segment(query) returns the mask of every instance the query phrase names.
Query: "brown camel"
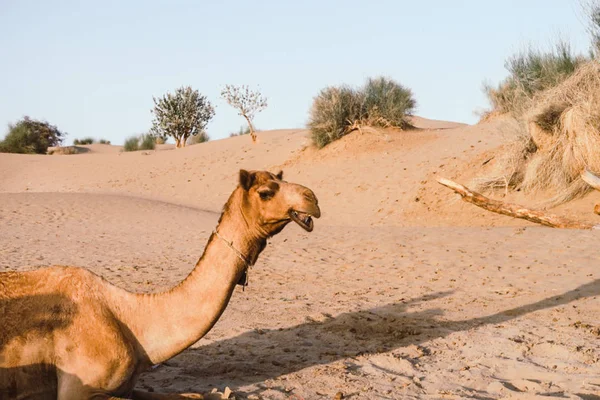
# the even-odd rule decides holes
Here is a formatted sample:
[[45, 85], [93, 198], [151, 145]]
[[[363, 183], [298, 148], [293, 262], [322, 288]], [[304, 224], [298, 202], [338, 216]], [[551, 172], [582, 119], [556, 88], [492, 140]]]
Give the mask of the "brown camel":
[[169, 395], [138, 391], [133, 388], [141, 372], [178, 354], [203, 337], [214, 325], [226, 307], [237, 283], [245, 283], [247, 268], [255, 263], [268, 238], [280, 232], [292, 220], [309, 232], [313, 229], [312, 217], [320, 217], [319, 201], [308, 187], [282, 181], [282, 173], [275, 175], [268, 172], [240, 170], [238, 185], [225, 205], [216, 230], [211, 236], [202, 256], [186, 279], [169, 291], [153, 294], [136, 294], [112, 285], [100, 277], [82, 268], [55, 266], [28, 272], [0, 272], [0, 399], [117, 399], [121, 398], [156, 399], [203, 398], [196, 394]]

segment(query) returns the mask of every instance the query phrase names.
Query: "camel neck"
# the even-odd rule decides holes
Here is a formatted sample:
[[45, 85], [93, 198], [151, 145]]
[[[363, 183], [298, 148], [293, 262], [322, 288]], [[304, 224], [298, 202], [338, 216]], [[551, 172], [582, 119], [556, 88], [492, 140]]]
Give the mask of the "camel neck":
[[248, 265], [245, 260], [252, 265], [264, 247], [264, 243], [249, 236], [246, 226], [235, 222], [240, 219], [225, 212], [216, 228], [221, 239], [213, 232], [202, 256], [186, 279], [168, 292], [136, 296], [136, 302], [128, 316], [133, 317], [129, 327], [137, 338], [152, 364], [157, 364], [176, 355], [203, 337], [214, 325], [225, 309], [237, 284]]

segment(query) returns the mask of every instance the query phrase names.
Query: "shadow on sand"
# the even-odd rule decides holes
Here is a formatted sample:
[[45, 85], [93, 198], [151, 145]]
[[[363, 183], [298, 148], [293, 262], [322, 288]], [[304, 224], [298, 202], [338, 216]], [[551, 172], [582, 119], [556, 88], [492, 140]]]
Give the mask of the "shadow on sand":
[[442, 315], [441, 309], [433, 309], [417, 312], [407, 312], [409, 306], [447, 296], [452, 292], [441, 292], [399, 303], [362, 311], [347, 313], [319, 322], [311, 322], [280, 330], [250, 331], [233, 338], [216, 342], [186, 351], [165, 366], [182, 366], [186, 374], [196, 377], [206, 385], [238, 387], [271, 379], [309, 367], [369, 353], [380, 353], [411, 345], [418, 345], [431, 340], [486, 325], [497, 325], [537, 311], [567, 304], [576, 300], [600, 295], [600, 278], [563, 294], [487, 316], [458, 321], [439, 321], [434, 317]]

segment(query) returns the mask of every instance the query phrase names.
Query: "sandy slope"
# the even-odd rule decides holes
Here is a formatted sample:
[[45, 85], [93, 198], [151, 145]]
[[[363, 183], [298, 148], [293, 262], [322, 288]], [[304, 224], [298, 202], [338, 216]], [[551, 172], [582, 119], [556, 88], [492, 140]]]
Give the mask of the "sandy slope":
[[[597, 270], [597, 232], [550, 230], [481, 211], [460, 201], [433, 181], [441, 175], [467, 182], [474, 177], [510, 127], [500, 120], [476, 127], [417, 118], [418, 131], [357, 132], [319, 151], [312, 149], [303, 129], [260, 133], [260, 144], [252, 145], [246, 136], [216, 141], [179, 150], [124, 153], [105, 148], [71, 156], [31, 156], [0, 154], [0, 270], [55, 264], [83, 265], [128, 290], [155, 291], [171, 286], [187, 274], [199, 256], [223, 203], [233, 188], [238, 168], [285, 169], [286, 179], [310, 186], [319, 198], [323, 214], [311, 235], [292, 225], [271, 242], [250, 275], [251, 282], [246, 291], [236, 290], [232, 302], [215, 328], [193, 348], [145, 375], [139, 385], [161, 391], [203, 391], [230, 386], [238, 398], [295, 399], [332, 398], [339, 390], [349, 398], [382, 399], [415, 398], [473, 398], [480, 399], [549, 397], [595, 399], [600, 391], [600, 353], [598, 313], [600, 282]], [[556, 211], [585, 220], [597, 218], [590, 212], [599, 195], [594, 194]], [[516, 196], [509, 198], [532, 204], [536, 202]]]

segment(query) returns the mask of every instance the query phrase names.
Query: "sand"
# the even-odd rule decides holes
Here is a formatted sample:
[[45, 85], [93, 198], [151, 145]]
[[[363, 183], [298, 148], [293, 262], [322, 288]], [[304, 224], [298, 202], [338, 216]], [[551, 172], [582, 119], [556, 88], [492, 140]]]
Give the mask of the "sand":
[[[310, 234], [291, 224], [269, 244], [250, 274], [250, 286], [237, 289], [226, 311], [210, 333], [184, 353], [144, 374], [137, 386], [161, 392], [225, 390], [229, 386], [237, 399], [333, 399], [338, 392], [351, 399], [452, 399], [549, 398], [600, 399], [600, 325], [597, 311], [600, 292], [596, 231], [555, 230], [488, 213], [464, 202], [434, 181], [438, 175], [467, 183], [491, 165], [482, 165], [501, 144], [509, 125], [497, 120], [474, 126], [415, 118], [416, 131], [356, 132], [321, 150], [312, 149], [305, 129], [261, 132], [256, 146], [246, 137], [235, 137], [176, 150], [164, 145], [157, 151], [123, 153], [115, 146], [91, 145], [85, 154], [41, 156], [0, 154], [0, 270], [24, 270], [52, 264], [80, 265], [129, 290], [144, 292], [164, 290], [184, 278], [198, 259], [241, 168], [283, 170], [287, 180], [310, 186], [318, 196], [323, 216]], [[552, 211], [594, 223], [599, 218], [591, 212], [600, 195], [596, 193]], [[505, 198], [532, 206], [538, 201], [519, 194]]]

